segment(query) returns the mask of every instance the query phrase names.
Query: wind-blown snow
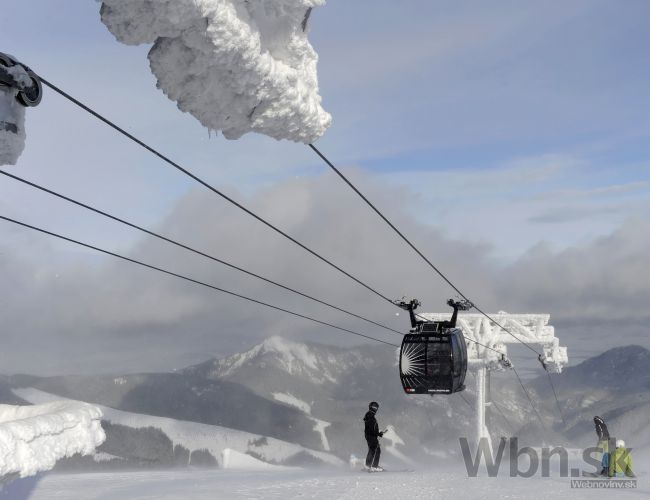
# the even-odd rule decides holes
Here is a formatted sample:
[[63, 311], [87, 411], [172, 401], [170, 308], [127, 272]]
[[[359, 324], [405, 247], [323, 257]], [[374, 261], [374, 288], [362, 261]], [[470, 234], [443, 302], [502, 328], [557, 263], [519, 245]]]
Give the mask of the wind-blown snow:
[[[135, 428], [155, 427], [165, 433], [174, 444], [179, 444], [191, 451], [203, 449], [207, 449], [213, 456], [220, 457], [224, 449], [229, 448], [242, 453], [253, 453], [261, 459], [270, 462], [282, 462], [300, 453], [305, 453], [330, 465], [342, 465], [343, 462], [332, 454], [308, 449], [301, 446], [276, 439], [220, 426], [204, 424], [167, 418], [122, 411], [101, 405], [97, 405], [103, 414], [103, 419], [117, 424]], [[29, 402], [38, 403], [50, 401], [59, 397], [33, 388], [22, 388], [12, 390], [16, 395]]]
[[222, 132], [227, 139], [235, 139], [252, 130], [275, 138], [307, 143], [315, 141], [324, 134], [331, 122], [331, 117], [321, 106], [316, 69], [318, 57], [307, 38], [307, 22], [312, 8], [325, 4], [323, 0], [102, 0], [101, 20], [119, 41], [130, 45], [154, 43], [149, 55], [150, 66], [158, 81], [158, 87], [185, 112], [189, 112], [207, 128]]
[[222, 469], [231, 469], [255, 471], [264, 470], [278, 470], [295, 469], [297, 468], [274, 465], [264, 462], [248, 455], [229, 448], [227, 448], [222, 451], [221, 458]]
[[640, 463], [638, 488], [626, 491], [605, 489], [572, 489], [569, 478], [550, 477], [508, 478], [508, 464], [503, 465], [501, 477], [493, 478], [482, 472], [475, 478], [469, 478], [462, 463], [439, 460], [411, 472], [390, 472], [372, 474], [351, 471], [310, 469], [306, 470], [282, 469], [248, 471], [244, 470], [210, 470], [192, 469], [165, 471], [151, 471], [48, 475], [39, 481], [29, 500], [76, 499], [96, 499], [109, 500], [140, 499], [172, 500], [255, 499], [270, 498], [287, 500], [307, 498], [321, 500], [340, 499], [369, 500], [420, 499], [489, 500], [512, 499], [541, 500], [600, 500], [648, 498], [650, 487], [647, 478], [647, 462]]
[[289, 374], [298, 376], [304, 375], [306, 371], [310, 370], [310, 379], [317, 383], [332, 382], [336, 381], [335, 377], [318, 360], [317, 356], [311, 351], [307, 345], [289, 340], [278, 336], [273, 336], [244, 353], [235, 354], [225, 359], [216, 361], [214, 376], [227, 376], [255, 358], [262, 355], [267, 354], [274, 356], [282, 368]]
[[401, 452], [397, 447], [399, 445], [405, 446], [405, 443], [400, 436], [396, 433], [394, 428], [392, 425], [388, 425], [385, 433], [383, 437], [384, 441], [388, 441], [391, 443], [383, 448], [387, 449], [385, 450], [403, 462], [409, 464], [413, 465], [414, 462]]
[[91, 454], [106, 438], [100, 423], [102, 413], [97, 407], [83, 403], [67, 401], [56, 401], [34, 406], [22, 406], [0, 405], [0, 477], [15, 474], [25, 477], [44, 471], [52, 469], [58, 460], [79, 453], [85, 455]]

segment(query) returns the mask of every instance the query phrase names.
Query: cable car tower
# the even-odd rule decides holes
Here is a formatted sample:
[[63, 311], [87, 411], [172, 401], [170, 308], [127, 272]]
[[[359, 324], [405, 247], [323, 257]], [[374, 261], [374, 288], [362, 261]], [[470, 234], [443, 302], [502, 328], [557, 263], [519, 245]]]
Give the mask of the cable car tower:
[[[457, 318], [457, 326], [461, 328], [467, 341], [468, 369], [475, 372], [477, 401], [476, 408], [476, 427], [477, 441], [484, 436], [491, 447], [491, 438], [486, 425], [485, 414], [486, 408], [492, 404], [489, 400], [490, 382], [490, 371], [501, 371], [513, 367], [507, 355], [507, 344], [524, 343], [533, 346], [540, 346], [542, 350], [539, 360], [548, 373], [560, 373], [563, 367], [568, 363], [567, 348], [559, 345], [559, 340], [555, 335], [554, 327], [549, 325], [550, 314], [510, 314], [503, 311], [489, 315], [491, 319], [482, 314], [474, 313], [459, 314]], [[421, 313], [417, 315], [426, 321], [443, 321], [449, 319], [449, 313]]]

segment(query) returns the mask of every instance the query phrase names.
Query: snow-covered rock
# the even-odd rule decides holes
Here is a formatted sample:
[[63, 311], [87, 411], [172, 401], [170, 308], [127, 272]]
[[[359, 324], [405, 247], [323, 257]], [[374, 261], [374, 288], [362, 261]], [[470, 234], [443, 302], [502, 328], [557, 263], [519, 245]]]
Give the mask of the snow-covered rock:
[[55, 401], [34, 406], [0, 405], [0, 477], [17, 474], [21, 477], [33, 475], [39, 472], [52, 469], [59, 459], [77, 454], [90, 455], [105, 439], [105, 434], [101, 427], [100, 421], [102, 414], [99, 408], [85, 403], [66, 401]]
[[101, 20], [119, 41], [130, 45], [154, 43], [149, 55], [150, 66], [158, 81], [158, 87], [185, 112], [189, 112], [209, 129], [222, 132], [227, 139], [235, 139], [252, 130], [276, 138], [308, 143], [321, 137], [331, 123], [331, 117], [321, 106], [316, 69], [318, 56], [307, 39], [307, 22], [313, 8], [324, 4], [324, 0], [102, 0]]

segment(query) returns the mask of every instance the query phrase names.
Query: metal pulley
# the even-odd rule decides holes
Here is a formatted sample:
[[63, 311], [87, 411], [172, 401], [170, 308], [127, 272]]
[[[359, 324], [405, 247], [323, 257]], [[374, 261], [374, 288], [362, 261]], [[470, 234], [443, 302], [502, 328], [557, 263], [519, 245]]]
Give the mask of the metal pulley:
[[42, 85], [39, 77], [27, 66], [19, 62], [13, 57], [7, 54], [0, 52], [0, 91], [4, 87], [8, 87], [17, 91], [15, 96], [19, 103], [26, 107], [32, 107], [38, 105], [42, 98]]

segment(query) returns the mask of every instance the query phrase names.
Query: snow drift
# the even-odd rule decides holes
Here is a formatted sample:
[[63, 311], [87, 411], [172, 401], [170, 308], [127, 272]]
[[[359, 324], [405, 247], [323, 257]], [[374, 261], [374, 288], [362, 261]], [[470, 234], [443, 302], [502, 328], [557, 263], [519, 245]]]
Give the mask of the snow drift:
[[106, 439], [100, 423], [102, 413], [97, 407], [83, 403], [64, 401], [59, 401], [35, 406], [22, 406], [0, 405], [0, 477], [16, 474], [23, 478], [53, 468], [57, 460], [80, 453], [84, 455], [92, 454], [96, 448]]
[[118, 40], [129, 45], [153, 43], [148, 57], [159, 88], [185, 112], [189, 112], [209, 129], [222, 132], [227, 139], [235, 139], [252, 130], [275, 138], [307, 143], [314, 141], [324, 134], [331, 122], [331, 117], [321, 106], [316, 69], [318, 56], [307, 39], [307, 23], [313, 7], [325, 4], [323, 0], [102, 0], [101, 20]]

